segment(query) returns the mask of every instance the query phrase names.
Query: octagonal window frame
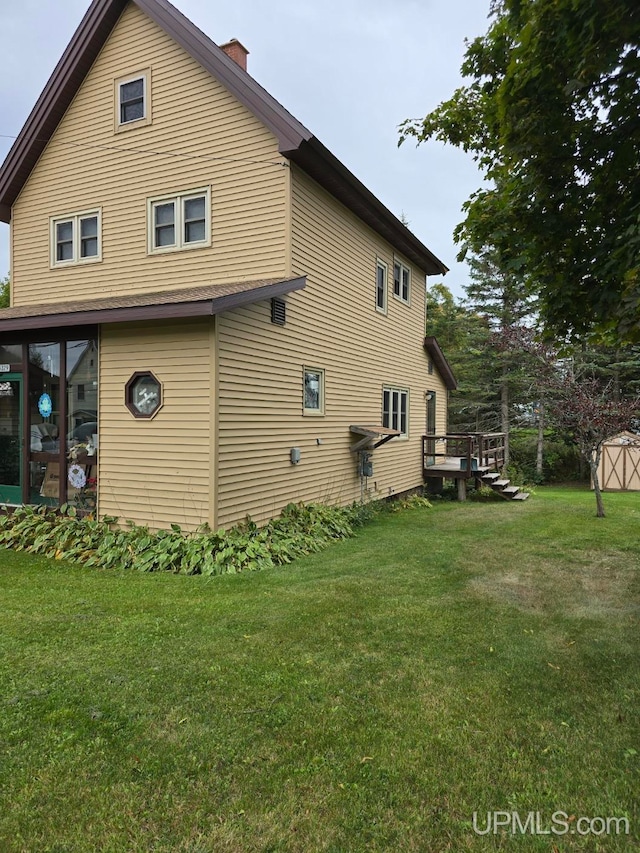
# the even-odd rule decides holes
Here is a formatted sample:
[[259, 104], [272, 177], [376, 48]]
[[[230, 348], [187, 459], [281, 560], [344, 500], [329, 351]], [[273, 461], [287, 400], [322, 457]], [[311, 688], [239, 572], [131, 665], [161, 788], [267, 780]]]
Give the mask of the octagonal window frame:
[[[144, 420], [149, 420], [154, 418], [163, 406], [164, 402], [163, 386], [161, 381], [155, 375], [151, 370], [135, 371], [125, 385], [125, 405], [134, 418]], [[154, 409], [148, 413], [141, 412], [135, 405], [133, 398], [134, 387], [141, 378], [150, 379], [158, 386], [158, 402]]]

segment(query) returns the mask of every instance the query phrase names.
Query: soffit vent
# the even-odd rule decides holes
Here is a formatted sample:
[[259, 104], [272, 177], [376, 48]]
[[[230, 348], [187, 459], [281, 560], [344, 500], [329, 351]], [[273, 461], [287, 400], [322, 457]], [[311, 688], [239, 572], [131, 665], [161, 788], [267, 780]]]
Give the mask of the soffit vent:
[[280, 325], [285, 325], [286, 319], [286, 303], [283, 299], [273, 298], [271, 300], [271, 322]]

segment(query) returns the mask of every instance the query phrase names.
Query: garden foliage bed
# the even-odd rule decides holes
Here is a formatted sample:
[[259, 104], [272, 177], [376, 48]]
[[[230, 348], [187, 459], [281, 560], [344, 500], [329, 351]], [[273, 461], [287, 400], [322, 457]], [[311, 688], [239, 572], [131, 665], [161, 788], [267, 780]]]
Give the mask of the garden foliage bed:
[[81, 517], [73, 507], [64, 507], [60, 513], [54, 513], [43, 507], [26, 506], [0, 518], [0, 546], [56, 559], [66, 560], [101, 568], [128, 568], [144, 571], [167, 571], [184, 574], [215, 575], [264, 569], [289, 562], [298, 557], [322, 550], [332, 541], [351, 537], [362, 515], [358, 507], [340, 508], [314, 504], [289, 504], [279, 517], [260, 529], [250, 519], [229, 530], [212, 531], [204, 526], [192, 534], [183, 532], [175, 523], [170, 530], [151, 531], [148, 527], [128, 523], [125, 527], [119, 526], [116, 518]]

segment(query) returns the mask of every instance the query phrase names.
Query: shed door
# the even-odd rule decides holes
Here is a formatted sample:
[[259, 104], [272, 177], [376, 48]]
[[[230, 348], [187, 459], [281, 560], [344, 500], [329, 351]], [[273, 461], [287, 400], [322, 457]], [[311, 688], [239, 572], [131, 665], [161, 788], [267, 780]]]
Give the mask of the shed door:
[[603, 449], [602, 462], [603, 475], [602, 480], [602, 488], [610, 491], [631, 490], [640, 490], [640, 449], [632, 445], [605, 445]]

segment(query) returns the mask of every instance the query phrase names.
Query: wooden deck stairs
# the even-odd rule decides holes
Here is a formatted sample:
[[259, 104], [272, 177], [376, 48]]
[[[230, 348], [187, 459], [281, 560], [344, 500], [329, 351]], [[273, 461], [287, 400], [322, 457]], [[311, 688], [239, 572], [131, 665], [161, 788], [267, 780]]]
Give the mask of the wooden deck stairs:
[[503, 433], [470, 433], [466, 434], [428, 435], [423, 436], [423, 480], [431, 488], [440, 489], [445, 480], [454, 480], [458, 488], [458, 500], [465, 500], [467, 495], [467, 485], [470, 480], [474, 481], [477, 488], [483, 485], [488, 486], [505, 500], [525, 501], [530, 495], [503, 477], [500, 472], [504, 468], [505, 454], [505, 437]]
[[500, 474], [496, 472], [486, 472], [481, 477], [481, 481], [506, 500], [514, 500], [523, 501], [529, 498], [529, 493], [521, 490], [519, 486], [514, 486], [510, 485], [510, 480], [502, 478]]

